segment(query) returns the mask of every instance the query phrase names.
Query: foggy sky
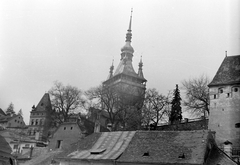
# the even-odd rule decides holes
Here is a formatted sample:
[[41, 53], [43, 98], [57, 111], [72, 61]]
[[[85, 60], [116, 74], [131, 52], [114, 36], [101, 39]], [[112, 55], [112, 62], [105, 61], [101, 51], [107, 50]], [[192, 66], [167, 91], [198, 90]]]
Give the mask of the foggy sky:
[[97, 86], [106, 79], [113, 59], [116, 68], [120, 60], [120, 50], [124, 45], [129, 22], [131, 8], [133, 8], [132, 35], [132, 45], [134, 49], [133, 65], [136, 72], [141, 55], [143, 62], [143, 72], [147, 82], [147, 88], [156, 88], [160, 93], [164, 94], [175, 88], [175, 84], [181, 84], [181, 80], [198, 77], [204, 73], [212, 79], [225, 56], [225, 51], [228, 51], [228, 55], [240, 55], [239, 40], [239, 30], [240, 26], [239, 15], [240, 4], [238, 0], [138, 0], [40, 0], [14, 0], [12, 1], [0, 1], [0, 108], [5, 110], [11, 101], [14, 105], [17, 113], [21, 108], [27, 125], [32, 105], [37, 105], [44, 94], [52, 87], [55, 80], [61, 81], [64, 85], [70, 84], [84, 90]]

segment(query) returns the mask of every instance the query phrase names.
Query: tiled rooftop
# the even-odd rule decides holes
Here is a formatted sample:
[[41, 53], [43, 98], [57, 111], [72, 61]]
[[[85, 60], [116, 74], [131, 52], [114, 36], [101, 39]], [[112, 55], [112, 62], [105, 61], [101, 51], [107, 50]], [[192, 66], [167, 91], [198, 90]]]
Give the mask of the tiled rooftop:
[[97, 140], [95, 135], [94, 134], [85, 139], [89, 141], [85, 141], [83, 146], [79, 148], [79, 151], [76, 151], [67, 156], [76, 159], [108, 159], [114, 160], [118, 158], [121, 155], [128, 145], [135, 133], [135, 131], [127, 131], [123, 132], [119, 131], [120, 132], [110, 132], [98, 133], [99, 136]]
[[238, 56], [229, 56], [225, 57], [225, 58], [222, 63], [215, 76], [212, 81], [209, 85], [210, 86], [222, 85], [229, 84], [240, 84], [240, 55], [236, 55]]
[[147, 131], [137, 132], [130, 143], [128, 147], [122, 155], [117, 161], [121, 162], [125, 162], [158, 163], [172, 163], [176, 164], [178, 163], [201, 164], [204, 162], [204, 154], [206, 149], [207, 141], [208, 131], [200, 130], [202, 131], [171, 131], [167, 132], [163, 131]]

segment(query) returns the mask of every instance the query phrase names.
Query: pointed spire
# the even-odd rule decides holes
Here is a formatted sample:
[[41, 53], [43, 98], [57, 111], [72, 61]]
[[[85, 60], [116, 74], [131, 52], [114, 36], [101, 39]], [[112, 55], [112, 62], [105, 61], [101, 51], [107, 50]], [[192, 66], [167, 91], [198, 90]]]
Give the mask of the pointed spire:
[[132, 15], [133, 9], [131, 7], [131, 14], [130, 18], [129, 27], [128, 31], [131, 32], [131, 28], [132, 20]]
[[[132, 29], [131, 31], [132, 21], [132, 14], [133, 10], [131, 8], [131, 13], [130, 18], [129, 27], [126, 34], [126, 38], [125, 42], [126, 42], [122, 49], [120, 50], [125, 53], [127, 53], [125, 52], [132, 54], [134, 53], [134, 50], [132, 46], [131, 46], [132, 32], [131, 34]], [[125, 55], [126, 54], [122, 54], [121, 57], [121, 61]], [[132, 57], [128, 58], [131, 60], [132, 60]]]
[[144, 78], [144, 76], [142, 70], [143, 64], [142, 59], [142, 55], [141, 58], [138, 66], [139, 66], [138, 72], [138, 76], [142, 78]]
[[131, 9], [131, 13], [130, 18], [129, 27], [127, 31], [128, 31], [126, 35], [126, 42], [131, 42], [132, 35], [131, 30], [132, 32], [131, 28], [132, 20], [132, 15], [133, 9]]
[[112, 61], [112, 64], [110, 68], [108, 79], [109, 79], [113, 76], [114, 64], [114, 58]]

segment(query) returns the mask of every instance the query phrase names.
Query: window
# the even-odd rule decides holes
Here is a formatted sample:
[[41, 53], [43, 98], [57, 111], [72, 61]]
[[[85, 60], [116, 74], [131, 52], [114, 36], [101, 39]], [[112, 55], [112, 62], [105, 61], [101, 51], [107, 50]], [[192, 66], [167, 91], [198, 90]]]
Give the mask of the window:
[[32, 119], [31, 125], [34, 125], [34, 119]]
[[41, 103], [41, 107], [42, 106], [45, 104]]
[[149, 153], [150, 152], [144, 152], [143, 156], [150, 156]]
[[14, 145], [13, 148], [14, 149], [18, 149], [18, 145]]
[[71, 127], [71, 131], [73, 128], [74, 127]]
[[64, 130], [66, 130], [66, 127], [64, 127]]
[[36, 124], [34, 125], [38, 125], [38, 119], [36, 119]]
[[107, 150], [104, 148], [100, 149], [94, 149], [89, 152], [92, 154], [100, 154], [104, 152], [105, 151]]
[[62, 140], [57, 140], [56, 148], [60, 148], [61, 146]]
[[40, 118], [39, 125], [42, 125], [42, 119], [41, 120]]
[[230, 93], [227, 93], [227, 98], [231, 97], [230, 96]]
[[233, 90], [234, 92], [238, 92], [238, 88], [236, 87], [234, 87]]
[[235, 128], [240, 128], [240, 123], [236, 123], [235, 126]]
[[219, 90], [219, 93], [223, 93], [223, 88], [219, 88], [218, 92]]

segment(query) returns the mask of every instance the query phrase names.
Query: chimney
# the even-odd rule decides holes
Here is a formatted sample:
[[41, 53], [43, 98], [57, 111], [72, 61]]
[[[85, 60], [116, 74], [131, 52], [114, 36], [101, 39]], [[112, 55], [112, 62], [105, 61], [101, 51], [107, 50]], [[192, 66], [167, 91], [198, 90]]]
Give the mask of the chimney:
[[108, 125], [107, 123], [107, 128], [111, 133], [112, 129], [112, 124], [110, 123]]
[[28, 157], [32, 158], [33, 150], [33, 146], [31, 146], [30, 151], [30, 156]]
[[101, 128], [100, 119], [100, 111], [97, 111], [97, 116], [96, 117], [94, 129], [94, 134], [96, 132], [100, 132], [100, 126]]
[[224, 144], [224, 152], [230, 157], [232, 157], [232, 143], [231, 142], [227, 140], [228, 141], [226, 141], [222, 144]]

